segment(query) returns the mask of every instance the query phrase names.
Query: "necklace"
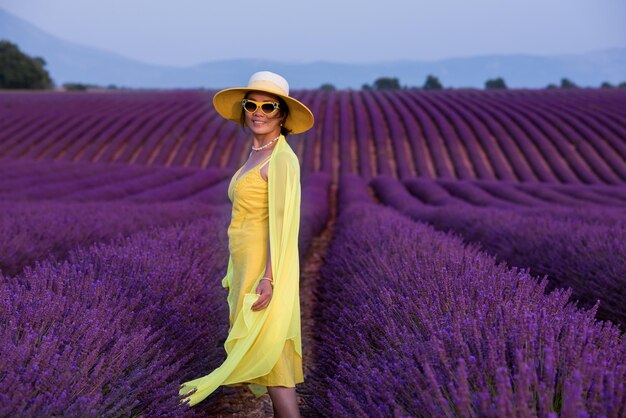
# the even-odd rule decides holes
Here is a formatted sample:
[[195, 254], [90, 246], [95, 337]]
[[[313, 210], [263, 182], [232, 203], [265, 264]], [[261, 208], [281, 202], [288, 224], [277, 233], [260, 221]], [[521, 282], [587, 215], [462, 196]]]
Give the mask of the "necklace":
[[266, 144], [262, 146], [258, 147], [251, 146], [251, 149], [254, 151], [258, 151], [263, 149], [267, 147], [276, 141], [280, 138], [280, 135], [274, 139], [270, 141]]

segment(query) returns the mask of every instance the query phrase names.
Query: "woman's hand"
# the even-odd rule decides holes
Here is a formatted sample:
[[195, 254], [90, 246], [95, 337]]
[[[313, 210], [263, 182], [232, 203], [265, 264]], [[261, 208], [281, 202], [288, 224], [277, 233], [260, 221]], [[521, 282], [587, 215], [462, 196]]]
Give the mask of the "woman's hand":
[[258, 299], [251, 307], [252, 311], [256, 311], [264, 309], [268, 306], [270, 301], [272, 297], [273, 291], [271, 284], [268, 280], [260, 280], [260, 281], [256, 289], [256, 293], [260, 295]]

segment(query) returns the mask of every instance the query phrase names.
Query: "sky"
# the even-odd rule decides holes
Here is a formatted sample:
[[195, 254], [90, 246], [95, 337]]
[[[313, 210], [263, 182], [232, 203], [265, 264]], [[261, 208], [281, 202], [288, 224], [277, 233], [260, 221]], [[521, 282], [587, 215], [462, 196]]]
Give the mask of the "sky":
[[480, 55], [524, 53], [537, 55], [581, 53], [615, 47], [626, 47], [626, 0], [327, 0], [300, 1], [296, 0], [224, 0], [0, 0], [0, 7], [61, 38], [123, 55], [146, 63], [184, 67], [209, 61], [243, 58], [254, 58], [296, 63], [323, 61], [354, 63], [405, 60], [432, 60]]

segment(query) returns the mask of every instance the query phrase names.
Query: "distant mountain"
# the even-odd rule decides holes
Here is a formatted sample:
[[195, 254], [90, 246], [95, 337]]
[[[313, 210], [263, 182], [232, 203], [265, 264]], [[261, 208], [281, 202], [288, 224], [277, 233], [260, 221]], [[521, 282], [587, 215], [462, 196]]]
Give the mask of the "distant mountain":
[[0, 39], [7, 39], [17, 44], [21, 50], [31, 55], [43, 57], [57, 86], [67, 82], [79, 82], [104, 86], [112, 84], [123, 87], [140, 88], [215, 88], [244, 84], [252, 72], [263, 69], [274, 71], [286, 75], [293, 88], [316, 88], [325, 83], [331, 83], [340, 88], [359, 88], [365, 83], [372, 83], [377, 77], [398, 77], [402, 85], [421, 86], [429, 73], [437, 76], [446, 87], [482, 87], [488, 78], [503, 77], [509, 87], [544, 87], [551, 83], [558, 84], [564, 76], [580, 86], [598, 86], [604, 81], [615, 83], [626, 81], [626, 48], [617, 48], [583, 54], [568, 54], [547, 56], [527, 55], [492, 55], [463, 58], [453, 58], [435, 61], [403, 61], [350, 64], [319, 62], [296, 64], [250, 59], [245, 59], [210, 62], [184, 68], [153, 65], [139, 62], [117, 54], [60, 39], [5, 11], [0, 8]]

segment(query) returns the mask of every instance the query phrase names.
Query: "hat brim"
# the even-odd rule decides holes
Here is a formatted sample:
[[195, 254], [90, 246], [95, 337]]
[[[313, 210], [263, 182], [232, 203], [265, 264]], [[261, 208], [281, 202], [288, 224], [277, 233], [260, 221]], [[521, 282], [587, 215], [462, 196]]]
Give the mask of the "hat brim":
[[247, 93], [251, 91], [255, 91], [267, 93], [280, 97], [284, 100], [289, 110], [289, 114], [284, 124], [285, 128], [291, 131], [292, 135], [304, 132], [310, 129], [314, 123], [314, 117], [309, 108], [299, 101], [291, 97], [280, 94], [274, 91], [245, 87], [239, 88], [231, 88], [222, 90], [215, 94], [213, 98], [213, 104], [217, 112], [226, 119], [240, 124], [241, 119], [241, 115], [243, 111], [241, 103]]

